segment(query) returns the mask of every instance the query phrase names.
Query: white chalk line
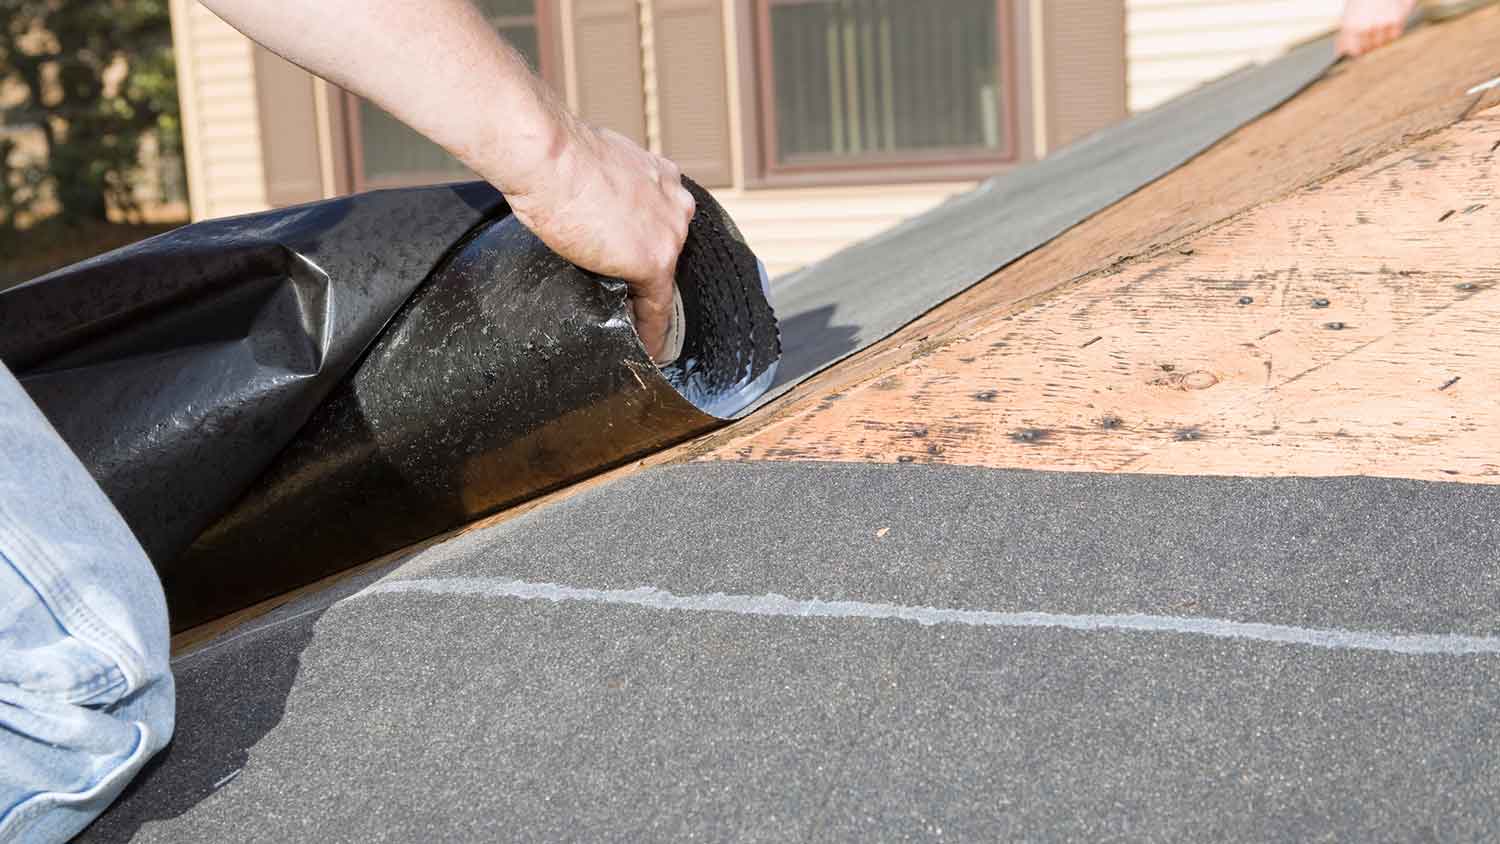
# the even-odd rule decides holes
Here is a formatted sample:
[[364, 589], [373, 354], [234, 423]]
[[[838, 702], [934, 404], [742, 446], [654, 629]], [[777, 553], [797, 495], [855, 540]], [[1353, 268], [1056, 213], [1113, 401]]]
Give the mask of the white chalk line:
[[1453, 634], [1408, 634], [1314, 628], [1198, 617], [1185, 617], [1142, 614], [1066, 614], [1043, 612], [1010, 612], [913, 606], [845, 600], [796, 599], [774, 593], [761, 595], [713, 594], [679, 595], [651, 587], [627, 589], [598, 589], [484, 577], [392, 579], [371, 586], [345, 600], [380, 594], [417, 593], [631, 606], [656, 610], [725, 613], [741, 615], [804, 618], [895, 620], [925, 625], [957, 625], [998, 628], [1052, 628], [1085, 631], [1118, 631], [1182, 634], [1334, 649], [1382, 652], [1409, 655], [1455, 655], [1500, 654], [1500, 637]]

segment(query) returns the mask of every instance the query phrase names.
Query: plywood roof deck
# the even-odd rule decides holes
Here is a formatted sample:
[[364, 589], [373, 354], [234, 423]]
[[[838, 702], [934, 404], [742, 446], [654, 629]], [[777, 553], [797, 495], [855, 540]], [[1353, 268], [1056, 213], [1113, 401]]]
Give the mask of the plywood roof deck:
[[[1363, 59], [1343, 64], [1303, 94], [1225, 139], [1203, 155], [1002, 270], [881, 343], [814, 378], [765, 411], [683, 448], [691, 456], [797, 459], [812, 457], [793, 436], [778, 450], [770, 430], [802, 427], [794, 421], [821, 414], [859, 385], [880, 381], [921, 359], [926, 367], [964, 368], [977, 351], [933, 359], [936, 350], [994, 330], [1026, 311], [1091, 286], [1097, 291], [1129, 274], [1153, 273], [1141, 288], [1162, 291], [1175, 283], [1175, 296], [1156, 308], [1214, 307], [1220, 300], [1209, 287], [1184, 286], [1186, 278], [1199, 273], [1180, 251], [1197, 249], [1194, 241], [1266, 206], [1286, 202], [1406, 149], [1418, 157], [1436, 135], [1461, 122], [1478, 132], [1492, 121], [1500, 90], [1466, 93], [1500, 73], [1500, 8], [1493, 7], [1444, 24], [1427, 27]], [[1441, 260], [1493, 219], [1471, 215], [1466, 222], [1478, 228], [1445, 227], [1433, 232], [1448, 243], [1410, 243], [1404, 263]], [[1235, 242], [1223, 247], [1245, 258], [1278, 251], [1293, 259], [1298, 245], [1277, 240], [1290, 232], [1240, 230], [1224, 234]], [[1337, 267], [1341, 256], [1353, 262], [1370, 235], [1331, 222], [1320, 232], [1323, 261]], [[1430, 203], [1416, 193], [1386, 197], [1381, 205], [1383, 227], [1408, 228], [1422, 224]], [[1467, 180], [1471, 196], [1495, 196], [1497, 187], [1479, 171], [1452, 168], [1442, 176], [1412, 164], [1432, 177], [1428, 188], [1439, 192], [1438, 179]], [[872, 459], [876, 448], [858, 452], [847, 438], [858, 434], [829, 427], [821, 433], [852, 446], [833, 445], [817, 453], [818, 459]], [[1050, 411], [1028, 408], [1024, 394], [1014, 391], [991, 404], [1009, 408], [1011, 417], [1038, 427]], [[1059, 317], [1059, 306], [1050, 306], [1044, 332], [1076, 333], [1088, 323]], [[1375, 211], [1351, 182], [1343, 182], [1352, 227], [1356, 211]], [[1211, 323], [1171, 342], [1218, 341]], [[1154, 332], [1144, 332], [1135, 341], [1147, 347], [1158, 341]], [[993, 383], [975, 388], [975, 393], [1003, 386]], [[983, 451], [982, 439], [970, 446]]]
[[1500, 260], [1485, 246], [1500, 226], [1500, 108], [1491, 108], [1382, 157], [1244, 214], [1149, 257], [1128, 262], [995, 320], [970, 325], [956, 338], [823, 401], [717, 447], [709, 456], [720, 458], [962, 463], [994, 467], [1228, 475], [1364, 475], [1500, 483], [1494, 433], [1500, 426]]
[[[807, 460], [953, 463], [1038, 469], [1248, 475], [1364, 474], [1490, 483], [1500, 476], [1500, 458], [1484, 446], [1487, 433], [1500, 418], [1500, 258], [1482, 244], [1497, 230], [1500, 89], [1467, 93], [1500, 73], [1500, 7], [1411, 33], [1389, 48], [1341, 66], [1296, 99], [1233, 134], [1203, 155], [995, 274], [888, 338], [804, 383], [769, 406], [725, 429], [472, 524], [488, 526], [651, 465], [692, 460]], [[409, 549], [177, 636], [175, 648], [189, 648], [302, 595], [411, 553]]]

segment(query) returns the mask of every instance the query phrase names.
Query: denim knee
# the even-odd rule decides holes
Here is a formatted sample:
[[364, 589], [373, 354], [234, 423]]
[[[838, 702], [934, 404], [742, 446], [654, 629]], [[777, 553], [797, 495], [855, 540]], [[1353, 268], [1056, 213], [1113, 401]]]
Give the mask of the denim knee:
[[0, 842], [64, 840], [83, 828], [108, 805], [152, 755], [170, 740], [175, 710], [166, 609], [159, 582], [145, 554], [107, 498], [7, 370], [0, 366]]

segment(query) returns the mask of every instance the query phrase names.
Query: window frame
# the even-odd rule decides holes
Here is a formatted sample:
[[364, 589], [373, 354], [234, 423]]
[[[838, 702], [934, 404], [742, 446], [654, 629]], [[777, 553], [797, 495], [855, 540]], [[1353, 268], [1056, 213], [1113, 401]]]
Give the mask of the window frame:
[[[370, 179], [365, 176], [361, 110], [362, 97], [341, 89], [339, 108], [344, 125], [346, 164], [351, 192], [457, 182], [479, 177], [443, 171], [413, 171]], [[535, 0], [535, 14], [530, 16], [502, 16], [488, 20], [497, 28], [534, 20], [537, 31], [539, 75], [548, 84], [561, 92], [561, 46], [558, 42], [561, 28], [556, 18], [558, 3], [554, 0]]]
[[778, 162], [774, 64], [770, 22], [772, 6], [821, 2], [817, 0], [749, 0], [749, 22], [753, 45], [749, 59], [741, 69], [754, 80], [751, 116], [755, 128], [750, 134], [755, 141], [754, 172], [746, 174], [752, 185], [775, 186], [932, 181], [972, 178], [993, 174], [1001, 166], [1019, 162], [1021, 154], [1022, 117], [1026, 107], [1021, 101], [1023, 86], [1017, 74], [1019, 64], [1017, 54], [1023, 42], [1018, 31], [1020, 20], [1010, 0], [995, 0], [996, 94], [1001, 145], [992, 151], [973, 147], [951, 147], [839, 156], [790, 162]]

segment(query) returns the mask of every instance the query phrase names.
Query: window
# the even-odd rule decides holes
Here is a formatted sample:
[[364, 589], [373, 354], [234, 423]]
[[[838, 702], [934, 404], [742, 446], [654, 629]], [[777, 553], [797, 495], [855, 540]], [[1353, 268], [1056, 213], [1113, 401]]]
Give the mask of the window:
[[1008, 88], [1008, 22], [1004, 0], [758, 0], [762, 137], [766, 167], [771, 172], [937, 162], [1004, 160], [1012, 156], [1012, 104]]
[[[354, 165], [358, 189], [459, 180], [474, 177], [470, 171], [440, 148], [378, 107], [361, 99], [353, 106]], [[543, 46], [545, 29], [541, 23], [546, 0], [477, 0], [477, 5], [499, 32], [525, 57], [532, 68], [546, 75]]]

